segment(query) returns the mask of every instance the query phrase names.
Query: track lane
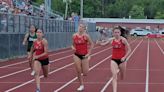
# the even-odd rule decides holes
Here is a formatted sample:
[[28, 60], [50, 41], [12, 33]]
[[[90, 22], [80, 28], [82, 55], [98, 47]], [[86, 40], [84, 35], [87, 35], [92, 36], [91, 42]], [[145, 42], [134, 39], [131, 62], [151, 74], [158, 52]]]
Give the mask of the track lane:
[[[98, 66], [94, 69], [90, 71], [88, 76], [87, 77], [85, 81], [89, 84], [86, 84], [86, 88], [85, 92], [99, 92], [102, 86], [108, 79], [111, 75], [109, 68], [110, 70], [110, 62], [109, 64], [110, 59], [108, 59], [108, 60], [104, 62]], [[64, 84], [63, 86], [64, 88], [61, 87], [61, 89], [59, 88], [61, 90], [56, 89], [58, 90], [54, 90], [54, 92], [60, 91], [65, 92], [69, 91], [72, 92], [76, 91], [76, 90], [79, 85], [77, 85], [77, 80], [74, 81], [69, 84], [69, 86], [64, 87]], [[135, 46], [138, 41], [137, 41], [132, 44], [131, 45]], [[94, 84], [92, 83], [96, 82], [96, 84]], [[96, 77], [93, 77], [94, 74]], [[106, 69], [102, 69], [102, 67], [104, 68]], [[103, 55], [105, 55], [104, 53]], [[96, 75], [97, 74], [99, 75]]]
[[[147, 40], [144, 39], [144, 40], [141, 45], [140, 45], [132, 56], [129, 60], [127, 64], [127, 67], [126, 76], [124, 80], [119, 80], [119, 77], [118, 80], [118, 92], [145, 92], [145, 88], [146, 74], [146, 63], [147, 57], [146, 59], [147, 55], [147, 44], [148, 46]], [[112, 87], [111, 83], [104, 92], [112, 92]]]
[[163, 85], [164, 81], [164, 76], [163, 72], [164, 68], [164, 60], [163, 62], [164, 58], [164, 54], [162, 53], [164, 53], [162, 49], [163, 49], [164, 46], [163, 45], [164, 43], [158, 39], [157, 40], [155, 39], [151, 41], [150, 48], [150, 78], [149, 82], [150, 80], [149, 88], [149, 92], [164, 92], [164, 83]]

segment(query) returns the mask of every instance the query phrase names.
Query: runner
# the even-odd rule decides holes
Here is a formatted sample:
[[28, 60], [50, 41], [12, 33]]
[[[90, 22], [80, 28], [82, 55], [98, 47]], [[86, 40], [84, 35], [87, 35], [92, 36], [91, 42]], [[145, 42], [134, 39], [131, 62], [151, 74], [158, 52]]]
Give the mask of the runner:
[[[86, 26], [84, 24], [80, 24], [78, 30], [78, 32], [73, 35], [73, 43], [72, 48], [75, 52], [73, 56], [74, 63], [76, 68], [78, 79], [80, 83], [80, 87], [76, 90], [80, 91], [84, 90], [84, 83], [83, 76], [86, 76], [88, 72], [89, 68], [89, 63], [91, 51], [94, 45], [90, 37], [86, 32]], [[88, 46], [90, 43], [90, 49]]]

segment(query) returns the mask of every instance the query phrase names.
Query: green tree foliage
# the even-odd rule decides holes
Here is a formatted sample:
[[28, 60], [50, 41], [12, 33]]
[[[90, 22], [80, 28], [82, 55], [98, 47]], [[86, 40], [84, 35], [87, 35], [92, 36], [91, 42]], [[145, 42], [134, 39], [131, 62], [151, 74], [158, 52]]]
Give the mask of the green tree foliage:
[[155, 18], [158, 19], [164, 19], [164, 11], [162, 12], [158, 11], [160, 12], [157, 12]]
[[[84, 2], [84, 17], [99, 17], [116, 18], [129, 18], [129, 15], [131, 15], [131, 18], [147, 18], [151, 19], [158, 18], [164, 18], [159, 16], [163, 16], [164, 12], [163, 13], [164, 5], [164, 0], [83, 0]], [[64, 14], [65, 10], [65, 3], [63, 3], [63, 0], [52, 0], [52, 9], [56, 11], [58, 11]], [[76, 13], [80, 14], [80, 0], [72, 0], [72, 3], [69, 3], [68, 10], [68, 15], [72, 14], [70, 13], [73, 12], [78, 12]], [[39, 3], [40, 3], [44, 0], [33, 0]]]
[[101, 10], [100, 6], [101, 8], [101, 4], [100, 0], [83, 0], [85, 1], [84, 4], [84, 17], [92, 16], [95, 17], [100, 17], [101, 15]]
[[43, 0], [34, 0], [32, 1], [39, 3], [37, 4], [41, 4], [45, 1]]
[[56, 11], [58, 11], [64, 14], [65, 10], [65, 3], [63, 3], [63, 0], [52, 0], [52, 3], [51, 8]]
[[134, 5], [129, 13], [129, 16], [130, 14], [131, 18], [140, 19], [145, 18], [144, 15], [144, 8], [142, 6]]

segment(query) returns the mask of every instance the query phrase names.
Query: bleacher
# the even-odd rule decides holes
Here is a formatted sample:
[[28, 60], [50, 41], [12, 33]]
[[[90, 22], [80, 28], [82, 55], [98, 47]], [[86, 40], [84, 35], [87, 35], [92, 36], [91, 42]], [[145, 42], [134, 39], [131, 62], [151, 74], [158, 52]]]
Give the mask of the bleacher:
[[18, 0], [6, 0], [5, 2], [1, 0], [0, 1], [0, 12], [3, 13], [11, 13], [23, 15], [34, 16], [47, 18], [60, 19], [60, 20], [63, 19], [63, 14], [56, 11], [51, 11], [53, 10], [49, 11], [45, 11], [47, 10], [42, 11], [39, 6], [40, 6], [40, 5], [30, 1], [30, 2], [27, 0], [28, 1]]

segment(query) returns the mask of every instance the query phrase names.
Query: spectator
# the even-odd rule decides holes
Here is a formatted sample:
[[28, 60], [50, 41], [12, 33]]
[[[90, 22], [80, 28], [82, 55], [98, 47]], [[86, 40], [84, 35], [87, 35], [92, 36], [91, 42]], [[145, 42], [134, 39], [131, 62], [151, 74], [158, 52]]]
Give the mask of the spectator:
[[43, 11], [45, 10], [45, 6], [43, 2], [40, 6], [40, 10]]
[[78, 30], [78, 26], [80, 18], [77, 13], [74, 13], [73, 15], [73, 19], [75, 27], [75, 28], [76, 33]]
[[4, 15], [6, 14], [2, 15], [1, 19], [0, 23], [1, 21], [1, 26], [0, 24], [1, 30], [0, 31], [4, 32], [8, 31], [6, 30], [7, 24], [6, 15]]

